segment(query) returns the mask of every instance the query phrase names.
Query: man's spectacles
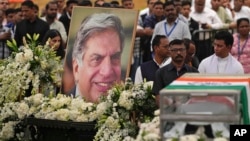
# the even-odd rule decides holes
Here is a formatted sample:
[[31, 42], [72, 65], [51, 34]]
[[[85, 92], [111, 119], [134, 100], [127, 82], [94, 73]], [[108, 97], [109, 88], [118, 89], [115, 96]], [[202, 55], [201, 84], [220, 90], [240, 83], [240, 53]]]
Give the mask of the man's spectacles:
[[170, 51], [175, 53], [179, 52], [183, 52], [187, 49], [183, 48], [177, 48], [173, 49], [170, 49]]

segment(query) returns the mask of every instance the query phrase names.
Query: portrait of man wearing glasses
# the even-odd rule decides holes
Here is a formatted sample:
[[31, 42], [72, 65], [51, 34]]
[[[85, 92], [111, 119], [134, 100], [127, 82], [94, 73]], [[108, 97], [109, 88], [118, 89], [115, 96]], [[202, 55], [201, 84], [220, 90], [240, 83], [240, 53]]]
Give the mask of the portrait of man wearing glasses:
[[169, 44], [170, 56], [172, 60], [171, 63], [161, 68], [156, 71], [155, 80], [153, 85], [153, 89], [152, 91], [153, 93], [156, 97], [156, 102], [159, 107], [159, 91], [168, 85], [179, 77], [188, 72], [193, 72], [197, 73], [198, 71], [196, 68], [192, 67], [185, 63], [186, 56], [187, 54], [187, 50], [184, 44], [184, 41], [179, 39], [173, 39]]

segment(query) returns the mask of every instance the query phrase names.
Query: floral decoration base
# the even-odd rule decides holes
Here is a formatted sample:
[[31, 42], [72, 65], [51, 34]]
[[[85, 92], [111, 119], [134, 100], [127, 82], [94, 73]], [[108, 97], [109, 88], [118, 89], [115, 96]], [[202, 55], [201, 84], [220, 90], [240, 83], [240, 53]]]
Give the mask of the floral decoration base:
[[64, 121], [54, 120], [40, 119], [29, 117], [24, 120], [24, 123], [29, 126], [29, 130], [31, 135], [32, 140], [39, 141], [53, 141], [57, 140], [64, 141], [83, 141], [81, 140], [88, 141], [92, 141], [97, 131], [95, 128], [96, 123], [94, 122], [80, 122]]

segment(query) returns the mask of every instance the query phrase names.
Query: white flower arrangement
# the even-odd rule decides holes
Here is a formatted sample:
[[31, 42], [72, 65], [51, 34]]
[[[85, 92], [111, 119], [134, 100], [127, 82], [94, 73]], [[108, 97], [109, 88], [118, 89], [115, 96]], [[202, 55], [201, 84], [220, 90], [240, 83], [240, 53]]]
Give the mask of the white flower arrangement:
[[125, 137], [129, 136], [134, 137], [137, 135], [139, 127], [138, 127], [140, 123], [147, 122], [154, 118], [153, 112], [157, 109], [155, 104], [155, 100], [151, 92], [152, 86], [152, 82], [146, 83], [148, 82], [135, 85], [132, 83], [131, 79], [127, 79], [125, 83], [121, 85], [117, 85], [111, 88], [108, 92], [108, 96], [101, 100], [107, 102], [109, 106], [108, 110], [98, 119], [98, 130], [95, 136], [95, 141], [104, 140], [121, 140], [125, 139]]
[[25, 37], [23, 38], [24, 46], [18, 48], [14, 39], [11, 41], [7, 41], [7, 45], [12, 49], [12, 54], [9, 58], [5, 59], [0, 62], [0, 103], [4, 103], [17, 101], [19, 99], [24, 96], [27, 90], [32, 88], [31, 93], [32, 94], [38, 93], [41, 89], [41, 87], [45, 87], [45, 85], [49, 87], [52, 92], [53, 86], [61, 86], [61, 74], [63, 70], [62, 63], [61, 65], [60, 57], [57, 57], [55, 51], [47, 44], [43, 46], [41, 45], [37, 45], [37, 40], [40, 34], [34, 34], [33, 37], [27, 34], [27, 42]]
[[[104, 140], [108, 141], [117, 140], [123, 140], [127, 136], [136, 137], [139, 129], [139, 123], [150, 121], [154, 118], [154, 114], [152, 114], [156, 107], [154, 98], [151, 93], [152, 85], [148, 85], [148, 83], [145, 83], [134, 85], [129, 78], [125, 83], [115, 85], [108, 92], [108, 96], [102, 98], [99, 104], [86, 102], [80, 97], [75, 98], [60, 94], [56, 96], [45, 96], [44, 94], [38, 93], [29, 97], [25, 97], [21, 102], [10, 102], [6, 103], [1, 107], [0, 116], [0, 140], [11, 140], [9, 139], [23, 140], [25, 127], [22, 126], [22, 120], [30, 116], [40, 119], [58, 120], [65, 121], [88, 122], [96, 121], [97, 123], [98, 130], [95, 136], [95, 140]], [[133, 101], [128, 103], [124, 102], [121, 104], [118, 102], [125, 92], [127, 97], [131, 97]], [[17, 126], [19, 126], [19, 132], [16, 131]]]

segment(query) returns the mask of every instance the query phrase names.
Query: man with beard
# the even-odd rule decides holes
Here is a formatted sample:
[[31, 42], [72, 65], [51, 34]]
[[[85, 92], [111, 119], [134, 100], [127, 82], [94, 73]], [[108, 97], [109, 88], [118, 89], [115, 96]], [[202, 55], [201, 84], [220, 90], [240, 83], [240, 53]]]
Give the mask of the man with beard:
[[[174, 39], [185, 39], [183, 38], [191, 39], [191, 36], [188, 25], [182, 21], [180, 20], [179, 20], [177, 12], [174, 4], [172, 1], [168, 1], [167, 3], [166, 1], [164, 8], [165, 12], [166, 20], [164, 20], [160, 22], [158, 22], [155, 26], [153, 34], [152, 39], [154, 39], [155, 35], [163, 35], [167, 36], [168, 40], [171, 41]], [[151, 50], [152, 52], [152, 47]]]
[[185, 63], [186, 54], [186, 48], [184, 44], [183, 40], [177, 39], [173, 39], [169, 44], [170, 55], [172, 59], [172, 62], [169, 64], [161, 68], [156, 71], [155, 81], [154, 82], [152, 91], [155, 96], [156, 94], [156, 103], [159, 107], [159, 100], [160, 96], [159, 95], [159, 91], [181, 76], [187, 72], [197, 72], [199, 71], [195, 68], [190, 66]]
[[40, 18], [47, 22], [50, 26], [50, 29], [54, 29], [58, 30], [61, 35], [64, 42], [65, 44], [67, 40], [67, 36], [66, 31], [63, 24], [58, 20], [56, 19], [57, 15], [57, 12], [58, 8], [57, 3], [52, 1], [53, 2], [49, 2], [46, 4], [45, 11], [45, 15], [46, 13], [45, 17]]

